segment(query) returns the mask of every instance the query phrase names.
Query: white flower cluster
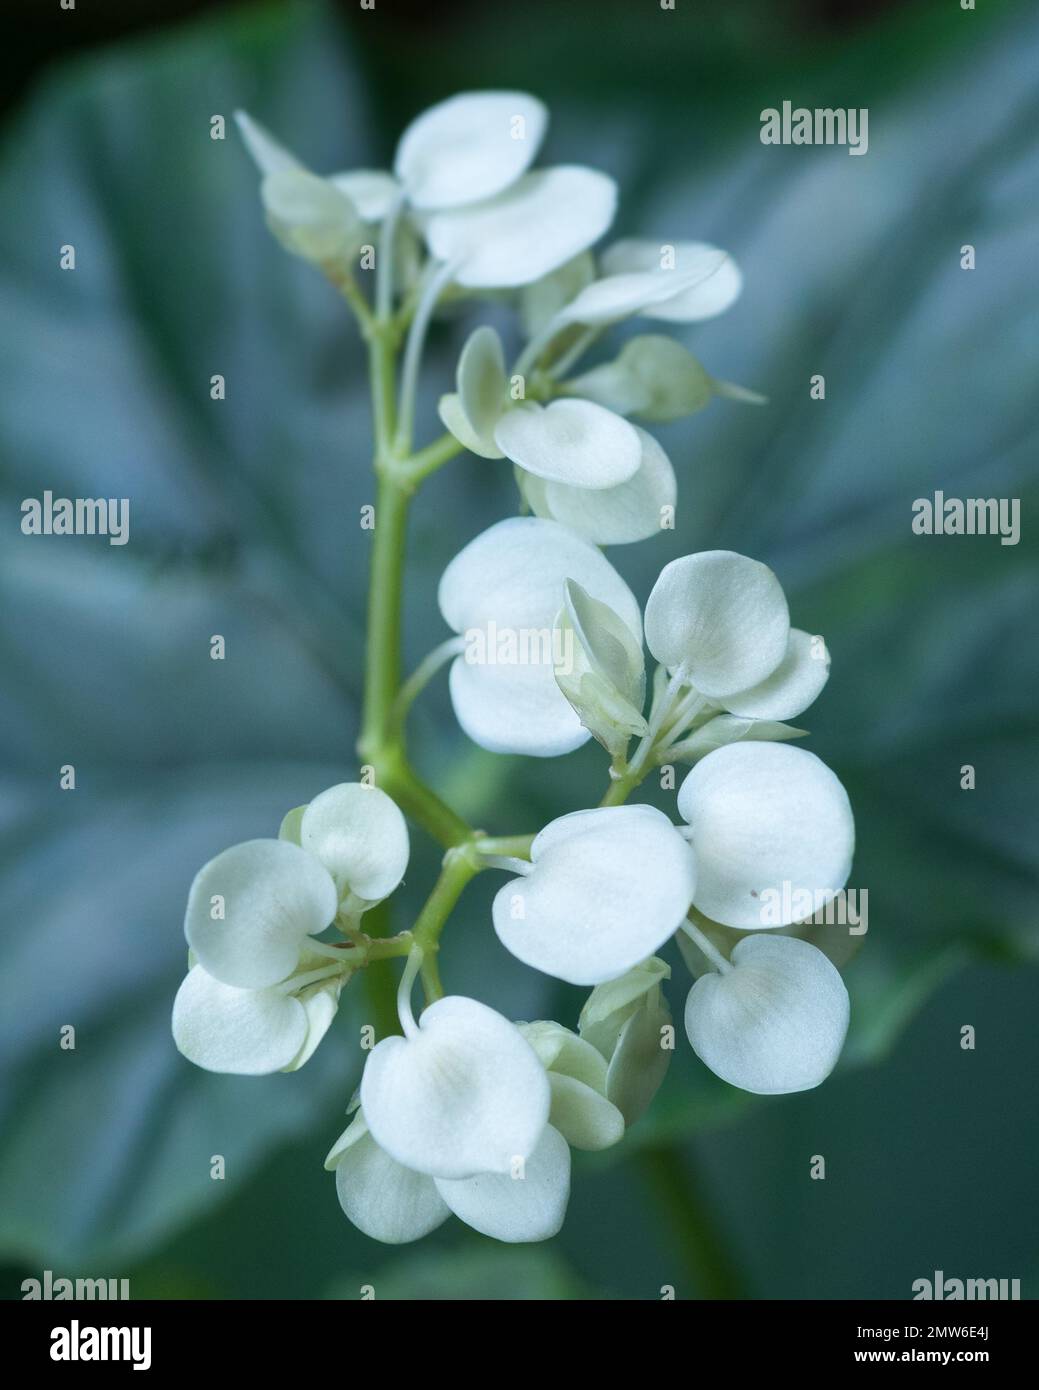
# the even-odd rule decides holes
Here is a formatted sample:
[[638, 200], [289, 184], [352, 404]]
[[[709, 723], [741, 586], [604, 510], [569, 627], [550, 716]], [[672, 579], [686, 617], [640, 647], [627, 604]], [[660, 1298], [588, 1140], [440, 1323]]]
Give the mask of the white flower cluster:
[[[615, 185], [598, 172], [570, 165], [530, 172], [548, 119], [538, 100], [515, 92], [456, 96], [420, 116], [401, 137], [393, 170], [317, 177], [245, 115], [239, 123], [261, 173], [267, 221], [282, 244], [337, 277], [348, 276], [377, 223], [393, 229], [398, 294], [492, 295], [515, 306], [527, 341], [510, 373], [499, 333], [481, 326], [466, 341], [440, 418], [460, 445], [487, 459], [511, 459], [528, 515], [503, 520], [473, 539], [448, 565], [439, 587], [454, 712], [469, 738], [492, 752], [557, 757], [595, 737], [610, 754], [610, 789], [601, 805], [556, 818], [529, 841], [529, 858], [468, 848], [484, 867], [509, 872], [493, 903], [493, 931], [516, 959], [559, 980], [591, 988], [575, 1033], [556, 1022], [513, 1023], [475, 999], [435, 996], [416, 1022], [410, 1002], [423, 951], [411, 948], [397, 1000], [402, 1035], [382, 1038], [368, 1056], [349, 1125], [327, 1158], [345, 1215], [367, 1235], [394, 1244], [424, 1236], [451, 1215], [502, 1241], [544, 1240], [560, 1228], [569, 1195], [570, 1151], [614, 1145], [647, 1108], [667, 1072], [674, 1032], [663, 988], [671, 968], [655, 954], [679, 933], [697, 976], [686, 997], [684, 1027], [697, 1057], [730, 1084], [767, 1095], [815, 1087], [834, 1067], [848, 1026], [848, 992], [827, 955], [798, 937], [766, 930], [797, 925], [762, 908], [767, 895], [823, 906], [841, 892], [850, 872], [855, 826], [845, 789], [818, 757], [788, 744], [804, 732], [788, 724], [817, 698], [829, 675], [824, 641], [792, 626], [783, 589], [767, 566], [731, 551], [701, 551], [665, 565], [644, 608], [598, 547], [656, 535], [676, 496], [675, 472], [660, 445], [631, 418], [665, 422], [702, 408], [713, 394], [758, 399], [710, 376], [680, 343], [658, 334], [631, 337], [615, 359], [573, 376], [574, 364], [610, 325], [635, 315], [688, 324], [726, 310], [741, 291], [740, 274], [728, 255], [704, 243], [617, 242], [596, 262], [589, 250], [613, 220]], [[395, 889], [408, 865], [408, 836], [401, 810], [377, 788], [346, 783], [288, 814], [277, 840], [255, 840], [226, 851], [202, 869], [191, 888], [185, 925], [193, 962], [174, 1006], [174, 1037], [187, 1058], [212, 1070], [258, 1073], [299, 1068], [326, 1032], [350, 974], [397, 949], [360, 931], [363, 914]], [[626, 798], [654, 768], [689, 764], [671, 815]]]

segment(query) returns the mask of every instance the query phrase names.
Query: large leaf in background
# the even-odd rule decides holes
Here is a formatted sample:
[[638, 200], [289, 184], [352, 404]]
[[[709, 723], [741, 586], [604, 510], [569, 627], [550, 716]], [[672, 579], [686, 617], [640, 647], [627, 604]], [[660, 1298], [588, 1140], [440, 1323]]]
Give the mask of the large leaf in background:
[[[346, 773], [356, 717], [357, 629], [365, 551], [342, 460], [365, 449], [365, 394], [356, 345], [322, 289], [293, 264], [265, 274], [270, 241], [257, 212], [255, 180], [236, 144], [209, 141], [209, 114], [256, 103], [274, 124], [320, 81], [340, 124], [333, 151], [322, 121], [294, 123], [314, 159], [361, 158], [364, 122], [355, 79], [336, 58], [325, 26], [270, 17], [202, 27], [173, 42], [88, 63], [45, 89], [9, 136], [3, 171], [2, 488], [8, 527], [2, 562], [3, 725], [7, 739], [2, 830], [4, 1125], [0, 1238], [6, 1250], [31, 1261], [90, 1263], [141, 1249], [172, 1224], [223, 1198], [274, 1144], [318, 1120], [333, 1127], [356, 1073], [359, 1015], [350, 996], [339, 1026], [346, 1031], [299, 1074], [247, 1083], [185, 1065], [169, 1039], [169, 1003], [187, 961], [180, 920], [191, 874], [221, 846], [276, 830], [282, 812]], [[21, 537], [18, 502], [47, 488], [59, 495], [130, 497], [131, 543]], [[286, 412], [277, 381], [306, 391], [308, 408]], [[57, 270], [57, 247], [76, 245], [76, 271]], [[227, 401], [209, 400], [209, 375], [227, 376]], [[58, 790], [58, 768], [75, 765], [76, 791]], [[211, 1154], [225, 1154], [227, 1182], [210, 1180]], [[209, 660], [209, 636], [225, 635], [226, 660]], [[58, 1049], [59, 1028], [76, 1026], [76, 1051]]]
[[[6, 1056], [3, 1245], [54, 1267], [139, 1249], [224, 1196], [283, 1138], [307, 1134], [317, 1164], [356, 1073], [356, 1006], [302, 1073], [258, 1082], [203, 1076], [171, 1050], [167, 1010], [183, 964], [181, 907], [193, 871], [224, 844], [273, 830], [282, 810], [349, 772], [361, 662], [359, 639], [367, 543], [355, 520], [370, 496], [366, 388], [356, 338], [320, 278], [279, 252], [261, 224], [254, 175], [235, 140], [209, 141], [209, 117], [245, 104], [322, 170], [378, 162], [388, 139], [372, 129], [339, 33], [310, 8], [238, 16], [89, 62], [49, 84], [10, 134], [0, 181], [5, 205], [0, 424], [6, 515], [39, 492], [132, 497], [132, 544], [20, 538], [5, 546], [0, 651], [8, 681], [1, 712], [11, 739], [0, 845], [5, 874], [3, 977]], [[810, 721], [814, 746], [849, 784], [861, 837], [853, 883], [870, 889], [871, 933], [848, 977], [856, 1008], [848, 1061], [876, 1058], [929, 991], [973, 949], [1000, 950], [1034, 920], [1035, 800], [1026, 790], [1035, 741], [1034, 559], [992, 540], [912, 538], [910, 502], [938, 487], [961, 496], [1022, 495], [1035, 463], [1036, 296], [1034, 186], [1039, 150], [1027, 65], [1035, 25], [984, 29], [974, 50], [910, 97], [854, 81], [871, 110], [871, 154], [761, 148], [756, 113], [776, 91], [698, 107], [695, 90], [683, 98], [685, 128], [712, 131], [714, 163], [694, 172], [677, 143], [623, 107], [595, 120], [560, 103], [549, 155], [601, 163], [633, 190], [620, 231], [709, 237], [734, 250], [748, 277], [738, 309], [688, 336], [712, 371], [768, 391], [773, 404], [757, 413], [718, 401], [704, 416], [660, 432], [680, 471], [682, 511], [675, 536], [612, 553], [642, 596], [667, 558], [701, 546], [728, 545], [770, 561], [790, 589], [798, 625], [825, 632], [834, 655], [833, 680]], [[474, 821], [500, 832], [531, 829], [600, 795], [603, 767], [594, 747], [552, 765], [476, 753], [456, 731], [440, 688], [415, 712], [416, 755]], [[442, 630], [433, 599], [437, 572], [466, 539], [516, 505], [508, 472], [469, 458], [433, 480], [416, 514], [406, 639], [414, 662]], [[486, 925], [490, 883], [476, 882], [445, 945], [446, 978], [517, 1017], [576, 1017], [579, 998], [505, 959]], [[643, 1142], [674, 1138], [734, 1118], [756, 1103], [715, 1081], [682, 1046]], [[439, 329], [424, 397], [428, 422], [466, 329], [462, 320]], [[342, 1266], [363, 1269], [372, 1248], [344, 1229]], [[420, 896], [432, 862], [413, 860], [404, 902]], [[71, 1021], [81, 1032], [76, 1053], [58, 1051], [57, 1028]], [[77, 792], [57, 792], [57, 766], [76, 763]], [[827, 374], [827, 402], [808, 401], [807, 376]], [[959, 245], [979, 245], [979, 270], [959, 271]], [[960, 763], [978, 766], [978, 791], [959, 792]], [[209, 1180], [211, 1153], [229, 1156], [227, 1183]], [[211, 633], [228, 635], [228, 661], [209, 661]], [[57, 247], [76, 244], [77, 271], [58, 271]], [[227, 401], [208, 399], [212, 373], [227, 376]], [[678, 1014], [685, 989], [677, 968], [671, 1003]]]

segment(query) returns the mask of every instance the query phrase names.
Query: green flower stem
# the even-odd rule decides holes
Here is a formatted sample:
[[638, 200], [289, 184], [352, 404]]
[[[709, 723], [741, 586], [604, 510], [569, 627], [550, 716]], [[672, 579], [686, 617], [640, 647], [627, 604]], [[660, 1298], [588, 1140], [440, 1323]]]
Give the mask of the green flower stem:
[[626, 771], [613, 780], [600, 802], [600, 807], [618, 806], [624, 803], [633, 790], [638, 786], [649, 771], [648, 767], [644, 766], [638, 769]]
[[462, 445], [449, 433], [445, 432], [440, 438], [412, 455], [402, 466], [402, 471], [405, 478], [414, 486], [459, 454], [462, 450]]
[[703, 1297], [710, 1299], [739, 1299], [747, 1297], [742, 1281], [716, 1225], [709, 1200], [705, 1195], [689, 1154], [667, 1145], [644, 1149], [638, 1156], [639, 1165], [647, 1186], [663, 1217], [669, 1233], [680, 1251], [688, 1273]]
[[421, 977], [428, 1004], [443, 996], [436, 959], [440, 937], [444, 926], [466, 886], [484, 866], [471, 843], [449, 849], [444, 858], [440, 875], [416, 922], [412, 933], [415, 946], [422, 952]]
[[474, 849], [482, 856], [514, 857], [529, 860], [531, 846], [536, 834], [502, 837], [490, 837], [478, 836], [474, 843]]

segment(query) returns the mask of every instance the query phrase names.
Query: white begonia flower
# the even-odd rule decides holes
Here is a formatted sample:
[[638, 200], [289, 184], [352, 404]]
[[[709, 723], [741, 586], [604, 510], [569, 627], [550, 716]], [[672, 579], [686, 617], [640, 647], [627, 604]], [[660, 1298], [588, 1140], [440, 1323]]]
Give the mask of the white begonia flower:
[[546, 479], [520, 469], [516, 472], [518, 486], [531, 511], [539, 517], [558, 521], [596, 545], [627, 544], [661, 534], [665, 518], [671, 515], [677, 499], [677, 483], [671, 462], [660, 444], [644, 430], [633, 426], [640, 448], [639, 464], [636, 473], [621, 483], [603, 487], [581, 487]]
[[569, 1197], [570, 1159], [566, 1140], [550, 1125], [546, 1126], [530, 1157], [513, 1172], [480, 1174], [463, 1179], [435, 1178], [405, 1167], [381, 1148], [370, 1132], [362, 1108], [331, 1151], [324, 1166], [336, 1173], [337, 1196], [347, 1218], [366, 1235], [392, 1245], [419, 1239], [438, 1227], [452, 1213], [483, 1234], [506, 1243], [537, 1241], [554, 1236], [561, 1227]]
[[741, 939], [732, 952], [729, 970], [704, 973], [691, 988], [685, 1008], [685, 1027], [694, 1050], [710, 1069], [731, 1084], [756, 1094], [782, 1094], [809, 1089], [821, 1083], [836, 1064], [846, 1035], [849, 1018], [849, 996], [839, 972], [819, 949], [795, 938], [754, 936]]
[[439, 411], [442, 422], [466, 448], [487, 459], [510, 458], [516, 465], [520, 490], [536, 515], [560, 521], [598, 545], [641, 540], [660, 531], [664, 509], [674, 507], [678, 489], [669, 459], [656, 441], [615, 412], [591, 401], [569, 399], [542, 404], [510, 402], [501, 340], [495, 331], [485, 326], [474, 330], [460, 353], [456, 376], [457, 391], [440, 398]]
[[[675, 286], [673, 293], [650, 300], [640, 312], [657, 319], [678, 322], [698, 322], [714, 317], [728, 309], [739, 296], [742, 288], [742, 274], [730, 255], [709, 244], [695, 241], [683, 241], [667, 244], [645, 239], [625, 239], [612, 244], [601, 256], [601, 266], [609, 277], [647, 273]], [[694, 282], [679, 286], [678, 280]]]
[[437, 1178], [459, 1179], [487, 1173], [509, 1173], [517, 1162], [530, 1158], [549, 1119], [549, 1086], [539, 1060], [515, 1026], [492, 1009], [470, 999], [448, 995], [426, 1008], [417, 1026], [404, 1023], [410, 1036], [385, 1038], [371, 1051], [361, 1080], [361, 1102], [370, 1131], [379, 1145], [404, 1166]]
[[712, 380], [700, 363], [682, 344], [665, 335], [638, 335], [627, 342], [615, 359], [563, 383], [562, 388], [567, 394], [588, 399], [623, 415], [635, 415], [652, 422], [665, 423], [687, 416], [705, 407], [712, 397]]
[[695, 895], [697, 874], [695, 857], [680, 833], [661, 812], [644, 804], [574, 812], [553, 821], [533, 839], [529, 870], [502, 886], [493, 902], [493, 925], [503, 945], [522, 962], [571, 984], [594, 985], [617, 977], [659, 948], [679, 928]]
[[670, 967], [657, 957], [651, 957], [615, 980], [596, 986], [582, 1009], [578, 1024], [580, 1036], [597, 1049], [607, 1062], [606, 1097], [621, 1111], [626, 1125], [631, 1126], [645, 1113], [664, 1080], [671, 1058], [672, 1017], [661, 984], [671, 976]]
[[408, 835], [400, 810], [380, 788], [343, 783], [319, 795], [298, 817], [300, 845], [287, 838], [250, 841], [222, 852], [200, 870], [190, 888], [185, 924], [187, 940], [207, 973], [223, 983], [245, 989], [262, 989], [287, 979], [295, 971], [308, 936], [315, 936], [331, 924], [344, 897], [370, 904], [388, 895], [400, 881], [408, 860]]
[[623, 753], [632, 736], [646, 734], [648, 726], [641, 712], [645, 696], [645, 667], [642, 648], [620, 618], [606, 605], [594, 599], [574, 580], [565, 581], [565, 606], [556, 623], [563, 636], [562, 649], [555, 671], [557, 683], [586, 728], [615, 758]]
[[443, 618], [456, 633], [465, 635], [467, 653], [456, 658], [450, 672], [450, 692], [457, 719], [470, 738], [489, 751], [523, 753], [535, 756], [557, 756], [579, 747], [590, 736], [555, 681], [555, 666], [563, 635], [555, 625], [564, 599], [564, 582], [571, 578], [614, 611], [631, 632], [636, 643], [641, 642], [641, 615], [631, 590], [597, 549], [558, 523], [536, 518], [511, 518], [494, 525], [471, 541], [448, 565], [439, 584], [438, 599]]
[[393, 169], [413, 206], [422, 210], [445, 209], [480, 201], [496, 196], [519, 179], [535, 158], [547, 128], [548, 114], [542, 102], [525, 93], [508, 90], [460, 93], [425, 110], [407, 127], [399, 141]]
[[588, 1151], [598, 1151], [612, 1146], [623, 1138], [625, 1127], [624, 1117], [607, 1095], [607, 1065], [601, 1054], [586, 1041], [556, 1022], [540, 1021], [517, 1025], [546, 1068], [551, 1091], [550, 1123], [572, 1147]]
[[329, 958], [311, 956], [304, 952], [299, 971], [287, 980], [262, 989], [244, 989], [224, 984], [206, 972], [201, 964], [193, 964], [178, 991], [173, 1007], [172, 1030], [177, 1049], [191, 1062], [206, 1070], [231, 1074], [256, 1075], [299, 1069], [311, 1057], [335, 1017], [340, 993], [351, 972], [345, 961], [342, 970], [331, 976]]
[[349, 270], [365, 238], [364, 217], [343, 185], [314, 174], [245, 112], [237, 111], [235, 118], [248, 150], [262, 174], [261, 195], [271, 231], [283, 246], [292, 253], [332, 271]]
[[607, 230], [615, 214], [617, 191], [613, 179], [583, 166], [558, 166], [523, 175], [497, 196], [461, 207], [431, 212], [423, 220], [424, 234], [433, 257], [452, 268], [454, 281], [468, 289], [503, 289], [527, 285], [554, 271], [594, 243]]
[[783, 743], [744, 742], [717, 749], [692, 767], [678, 791], [678, 809], [689, 825], [689, 839], [697, 856], [697, 883], [693, 903], [702, 914], [724, 925], [746, 929], [788, 925], [794, 918], [778, 912], [779, 920], [763, 921], [763, 906], [771, 900], [804, 901], [798, 894], [808, 892], [818, 908], [832, 900], [848, 880], [854, 847], [854, 822], [847, 794], [834, 773], [816, 755]]

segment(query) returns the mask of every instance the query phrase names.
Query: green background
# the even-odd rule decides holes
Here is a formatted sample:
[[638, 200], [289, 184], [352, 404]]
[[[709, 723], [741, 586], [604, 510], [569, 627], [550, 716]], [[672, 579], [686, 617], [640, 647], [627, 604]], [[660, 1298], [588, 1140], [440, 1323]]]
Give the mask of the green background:
[[[35, 77], [7, 121], [0, 163], [0, 361], [2, 868], [0, 1250], [7, 1293], [30, 1274], [129, 1277], [134, 1296], [241, 1297], [435, 1297], [678, 1297], [907, 1298], [917, 1277], [1018, 1277], [1036, 1295], [1037, 671], [1035, 507], [1039, 209], [1039, 25], [1027, 5], [928, 3], [873, 9], [829, 25], [807, 6], [753, 4], [499, 5], [422, 14], [379, 0], [376, 10], [247, 4], [64, 57]], [[679, 333], [713, 373], [767, 392], [762, 411], [717, 401], [702, 415], [656, 431], [680, 474], [678, 531], [610, 555], [642, 600], [665, 561], [701, 547], [732, 547], [772, 564], [790, 595], [795, 624], [826, 635], [834, 660], [830, 686], [803, 722], [850, 792], [859, 830], [851, 887], [869, 889], [869, 936], [847, 973], [854, 1023], [839, 1071], [814, 1093], [762, 1100], [726, 1088], [681, 1044], [652, 1115], [609, 1154], [578, 1157], [567, 1225], [546, 1247], [500, 1248], [453, 1221], [421, 1245], [392, 1251], [349, 1227], [321, 1164], [358, 1078], [365, 994], [353, 984], [332, 1033], [301, 1073], [256, 1080], [203, 1074], [178, 1057], [169, 1038], [169, 1005], [184, 967], [183, 903], [194, 870], [225, 845], [275, 831], [282, 812], [355, 771], [368, 536], [356, 523], [371, 494], [366, 376], [352, 324], [320, 278], [282, 253], [263, 227], [254, 173], [237, 139], [209, 140], [209, 116], [246, 106], [320, 171], [388, 164], [401, 126], [428, 102], [470, 86], [521, 86], [545, 98], [554, 114], [544, 160], [589, 162], [619, 179], [618, 233], [710, 239], [732, 251], [746, 273], [744, 298], [722, 319]], [[441, 680], [415, 711], [411, 743], [422, 772], [473, 821], [496, 833], [524, 832], [601, 796], [605, 769], [597, 745], [551, 764], [482, 754], [455, 727]], [[466, 456], [429, 482], [413, 511], [405, 633], [408, 666], [446, 633], [435, 607], [436, 576], [466, 540], [517, 506], [509, 469]], [[491, 874], [470, 886], [444, 940], [444, 981], [516, 1017], [575, 1021], [582, 994], [532, 974], [502, 952], [490, 927]], [[759, 111], [782, 103], [869, 107], [870, 153], [760, 145]], [[55, 495], [131, 497], [131, 544], [20, 535], [21, 499]], [[960, 497], [1020, 497], [1023, 539], [912, 536], [912, 501], [938, 490]], [[469, 324], [463, 316], [436, 325], [421, 403], [426, 431]], [[392, 925], [407, 926], [435, 876], [436, 854], [418, 836]], [[687, 979], [676, 959], [671, 1005], [680, 1014]], [[77, 790], [60, 793], [56, 769], [72, 762]], [[811, 374], [826, 375], [826, 402], [808, 399]], [[57, 269], [62, 244], [76, 245], [76, 271]], [[227, 376], [227, 401], [208, 398], [214, 372]], [[227, 661], [208, 659], [214, 632], [227, 637]], [[977, 246], [977, 270], [960, 270], [960, 246]], [[72, 1023], [77, 1050], [59, 1050], [58, 1029]], [[808, 1178], [814, 1154], [826, 1157], [826, 1181]], [[209, 1156], [220, 1153], [228, 1178], [210, 1180]], [[959, 790], [965, 763], [976, 767], [976, 791]], [[976, 1028], [976, 1051], [959, 1048], [962, 1025]]]

